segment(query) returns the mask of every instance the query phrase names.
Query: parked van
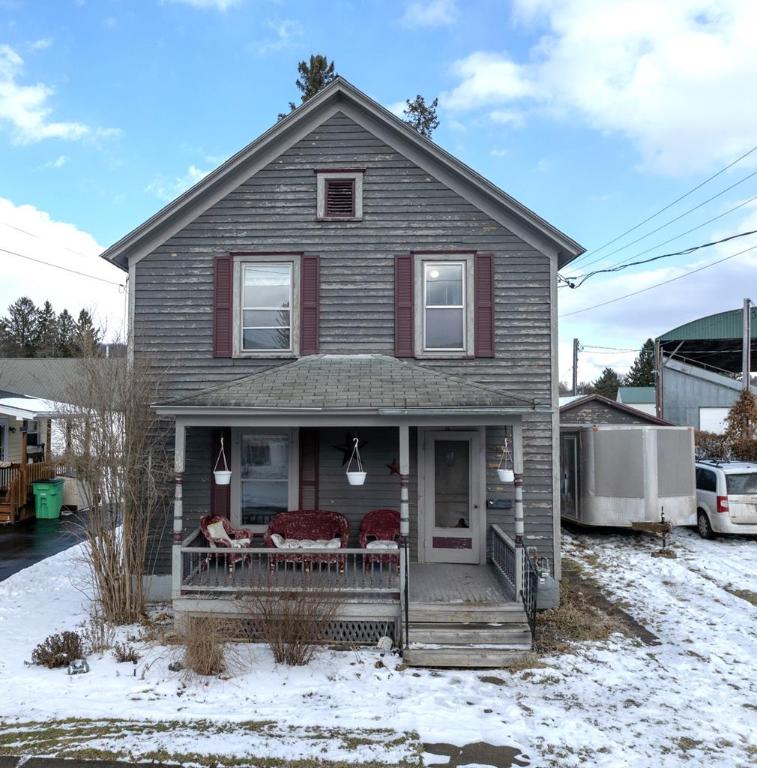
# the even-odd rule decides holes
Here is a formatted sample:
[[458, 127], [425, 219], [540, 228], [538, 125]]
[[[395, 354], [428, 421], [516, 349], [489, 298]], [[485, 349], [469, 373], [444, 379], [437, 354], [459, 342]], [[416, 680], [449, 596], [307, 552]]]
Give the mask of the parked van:
[[697, 461], [696, 465], [697, 529], [702, 538], [712, 538], [715, 533], [732, 534], [757, 534], [757, 464], [744, 462]]

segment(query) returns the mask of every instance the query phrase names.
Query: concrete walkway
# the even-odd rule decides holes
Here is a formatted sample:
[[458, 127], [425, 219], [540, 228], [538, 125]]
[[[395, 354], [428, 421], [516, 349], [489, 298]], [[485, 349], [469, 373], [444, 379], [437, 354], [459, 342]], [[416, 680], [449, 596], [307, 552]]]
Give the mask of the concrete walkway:
[[0, 581], [7, 579], [11, 575], [48, 557], [72, 546], [80, 541], [81, 523], [76, 514], [54, 520], [37, 520], [33, 518], [11, 525], [0, 526]]

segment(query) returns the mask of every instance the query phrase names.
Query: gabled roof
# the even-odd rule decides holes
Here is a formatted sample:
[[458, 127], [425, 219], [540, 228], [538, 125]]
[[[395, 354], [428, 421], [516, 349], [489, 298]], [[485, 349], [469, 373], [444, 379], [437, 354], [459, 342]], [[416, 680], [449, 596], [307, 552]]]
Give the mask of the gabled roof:
[[656, 391], [654, 386], [622, 386], [618, 388], [618, 394], [617, 401], [626, 404], [653, 404], [656, 400]]
[[146, 221], [102, 253], [103, 257], [125, 270], [131, 258], [139, 259], [157, 247], [335, 113], [341, 111], [475, 205], [525, 241], [544, 253], [556, 255], [560, 268], [585, 251], [579, 244], [430, 140], [422, 136], [396, 116], [341, 77], [337, 77], [327, 86]]
[[383, 355], [368, 354], [364, 355], [313, 355], [184, 397], [156, 404], [159, 412], [180, 414], [200, 410], [248, 410], [258, 412], [303, 411], [377, 413], [401, 410], [529, 412], [539, 407], [537, 403], [516, 398], [482, 385]]
[[0, 416], [11, 416], [17, 419], [36, 419], [42, 417], [48, 417], [60, 415], [64, 409], [64, 405], [47, 400], [36, 398], [12, 397], [2, 397], [0, 400]]
[[560, 407], [560, 414], [561, 422], [572, 411], [585, 405], [594, 402], [652, 424], [667, 426], [671, 426], [670, 422], [664, 420], [640, 410], [597, 394], [591, 394], [583, 396], [575, 396], [568, 398], [564, 398], [569, 402], [563, 402], [563, 398], [560, 398], [561, 402]]

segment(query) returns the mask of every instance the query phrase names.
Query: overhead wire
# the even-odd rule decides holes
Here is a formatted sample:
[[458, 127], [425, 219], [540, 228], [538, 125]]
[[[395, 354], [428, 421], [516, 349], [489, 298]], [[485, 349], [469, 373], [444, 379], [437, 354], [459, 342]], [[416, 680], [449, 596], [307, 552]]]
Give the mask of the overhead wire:
[[0, 252], [5, 253], [40, 264], [105, 283], [117, 286], [121, 289], [125, 289], [125, 285], [121, 283], [97, 276], [61, 265], [49, 262], [8, 249], [0, 247]]

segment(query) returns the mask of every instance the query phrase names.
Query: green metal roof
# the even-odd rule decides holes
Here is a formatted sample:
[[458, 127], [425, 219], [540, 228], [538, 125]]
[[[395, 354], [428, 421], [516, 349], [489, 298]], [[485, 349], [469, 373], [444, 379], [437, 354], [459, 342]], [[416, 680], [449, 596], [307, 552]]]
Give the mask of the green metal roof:
[[[742, 309], [736, 309], [700, 318], [673, 329], [658, 337], [658, 341], [708, 340], [725, 339], [742, 339]], [[751, 308], [751, 338], [757, 338], [757, 305]]]
[[644, 387], [632, 386], [630, 387], [619, 387], [618, 392], [618, 401], [624, 404], [646, 404], [655, 403], [655, 387]]

